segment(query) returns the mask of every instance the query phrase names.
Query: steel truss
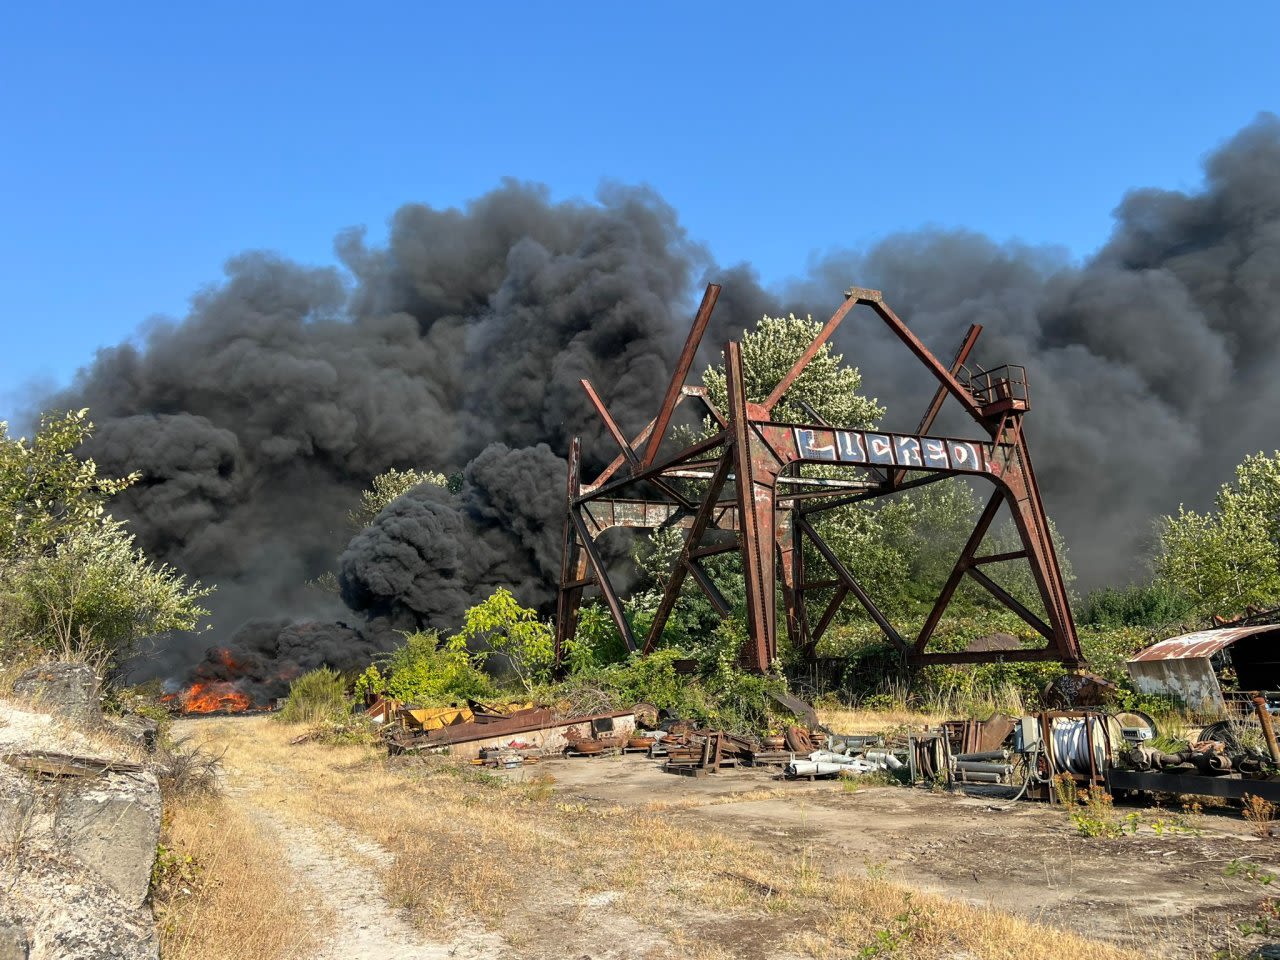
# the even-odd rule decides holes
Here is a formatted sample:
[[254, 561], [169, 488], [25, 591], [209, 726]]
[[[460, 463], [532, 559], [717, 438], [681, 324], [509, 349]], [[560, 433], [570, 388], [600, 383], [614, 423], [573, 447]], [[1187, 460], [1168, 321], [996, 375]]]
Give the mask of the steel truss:
[[[581, 440], [574, 438], [570, 447], [562, 566], [556, 618], [556, 663], [576, 629], [577, 611], [585, 588], [598, 588], [629, 651], [651, 651], [660, 636], [689, 577], [724, 617], [731, 610], [702, 563], [708, 556], [735, 550], [742, 556], [748, 635], [741, 658], [746, 666], [764, 672], [777, 657], [778, 585], [790, 642], [809, 657], [843, 605], [852, 595], [910, 665], [1051, 659], [1078, 666], [1082, 658], [1065, 587], [1021, 424], [1029, 403], [1025, 374], [1018, 366], [974, 374], [965, 365], [982, 329], [971, 325], [949, 367], [938, 360], [875, 291], [856, 287], [762, 404], [747, 401], [739, 342], [725, 344], [728, 410], [718, 411], [701, 387], [685, 384], [721, 289], [711, 283], [703, 299], [655, 418], [629, 441], [588, 380], [583, 389], [621, 452], [591, 483], [581, 483]], [[903, 636], [813, 526], [813, 516], [839, 506], [891, 494], [958, 475], [988, 480], [994, 489], [920, 631], [914, 638]], [[868, 306], [940, 383], [914, 434], [844, 429], [825, 423], [810, 409], [813, 424], [775, 422], [772, 412], [853, 307]], [[647, 636], [636, 637], [596, 543], [603, 532], [616, 526], [654, 529], [676, 526], [688, 532]], [[1043, 648], [933, 652], [927, 648], [960, 583], [968, 576], [1045, 637]], [[704, 405], [718, 429], [713, 435], [672, 452], [668, 431], [676, 408], [691, 396]], [[1025, 559], [1036, 581], [1046, 618], [1027, 608], [985, 572], [987, 565]], [[985, 433], [982, 441], [928, 435], [947, 397], [954, 398]], [[1022, 543], [1019, 550], [980, 556], [978, 550], [1002, 503], [1007, 505]], [[800, 477], [803, 463], [849, 467], [850, 480]], [[816, 578], [804, 566], [806, 540], [824, 560], [827, 575]], [[816, 598], [835, 591], [813, 610]]]

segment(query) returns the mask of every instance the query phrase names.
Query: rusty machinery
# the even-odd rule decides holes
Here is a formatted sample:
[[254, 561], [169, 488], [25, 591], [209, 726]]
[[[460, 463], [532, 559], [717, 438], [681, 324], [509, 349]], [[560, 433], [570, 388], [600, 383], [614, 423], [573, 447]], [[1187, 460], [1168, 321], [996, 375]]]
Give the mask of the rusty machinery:
[[[777, 588], [780, 582], [787, 631], [792, 644], [809, 656], [843, 604], [852, 594], [910, 665], [1053, 659], [1075, 667], [1082, 659], [1065, 587], [1021, 424], [1030, 403], [1024, 370], [1013, 366], [971, 373], [965, 365], [982, 327], [971, 325], [951, 365], [941, 363], [884, 301], [880, 291], [855, 288], [763, 403], [750, 402], [745, 393], [740, 343], [729, 341], [724, 350], [728, 397], [726, 411], [717, 410], [702, 387], [685, 384], [721, 288], [708, 287], [654, 420], [629, 441], [588, 380], [582, 386], [621, 453], [592, 481], [582, 483], [580, 439], [572, 440], [568, 461], [567, 510], [556, 626], [557, 664], [574, 628], [583, 590], [597, 586], [629, 651], [651, 651], [660, 636], [687, 579], [691, 578], [724, 617], [729, 607], [702, 563], [709, 556], [736, 550], [742, 557], [748, 637], [740, 656], [744, 666], [766, 671], [777, 655]], [[904, 637], [814, 528], [813, 518], [822, 511], [907, 490], [957, 475], [987, 480], [994, 489], [917, 636]], [[810, 409], [811, 423], [778, 423], [771, 413], [852, 309], [868, 306], [940, 383], [914, 434], [840, 428], [824, 422]], [[617, 527], [681, 527], [687, 533], [647, 636], [635, 636], [596, 542], [605, 531]], [[930, 640], [963, 578], [973, 579], [1045, 637], [1044, 647], [943, 652], [929, 649]], [[1029, 609], [985, 572], [989, 564], [1025, 559], [1034, 575], [1046, 617]], [[668, 433], [676, 407], [691, 396], [706, 406], [715, 427], [713, 434], [674, 450]], [[928, 435], [946, 398], [954, 398], [984, 433], [980, 440]], [[1022, 544], [1019, 550], [980, 556], [979, 549], [1002, 504], [1007, 504]], [[849, 479], [830, 477], [803, 476], [799, 468], [807, 463], [848, 468]], [[808, 541], [828, 569], [820, 577], [806, 567], [803, 548]]]

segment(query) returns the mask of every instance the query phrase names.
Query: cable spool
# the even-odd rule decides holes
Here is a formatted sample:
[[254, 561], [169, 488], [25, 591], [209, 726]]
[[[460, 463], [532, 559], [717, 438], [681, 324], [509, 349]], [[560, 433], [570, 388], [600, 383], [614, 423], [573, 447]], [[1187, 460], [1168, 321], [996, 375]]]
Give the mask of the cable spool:
[[[1051, 728], [1052, 746], [1055, 764], [1061, 770], [1078, 775], [1086, 775], [1104, 770], [1106, 764], [1108, 732], [1100, 717], [1084, 718], [1058, 717], [1052, 719]], [[1090, 740], [1092, 740], [1093, 757], [1090, 761]]]

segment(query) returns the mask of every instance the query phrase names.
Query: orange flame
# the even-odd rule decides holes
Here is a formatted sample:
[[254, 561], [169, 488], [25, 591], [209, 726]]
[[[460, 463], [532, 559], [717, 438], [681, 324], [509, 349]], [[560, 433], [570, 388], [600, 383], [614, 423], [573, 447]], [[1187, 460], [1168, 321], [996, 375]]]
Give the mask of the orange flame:
[[225, 681], [210, 681], [208, 682], [197, 682], [180, 694], [171, 694], [161, 699], [169, 704], [180, 701], [182, 713], [241, 712], [256, 709], [253, 700], [246, 694], [236, 689], [233, 683]]

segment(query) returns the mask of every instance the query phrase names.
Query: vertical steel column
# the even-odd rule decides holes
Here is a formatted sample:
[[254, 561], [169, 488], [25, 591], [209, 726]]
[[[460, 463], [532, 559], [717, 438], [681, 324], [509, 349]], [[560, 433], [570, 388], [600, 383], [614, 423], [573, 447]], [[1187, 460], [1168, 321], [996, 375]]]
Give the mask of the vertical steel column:
[[732, 455], [735, 475], [747, 610], [748, 639], [743, 658], [748, 667], [762, 672], [767, 670], [776, 653], [776, 625], [774, 553], [774, 490], [779, 463], [763, 442], [757, 441], [746, 396], [740, 344], [730, 341], [725, 348], [730, 430], [733, 438]]
[[557, 602], [554, 662], [557, 670], [561, 667], [566, 646], [572, 639], [576, 629], [577, 613], [583, 587], [579, 585], [583, 576], [581, 552], [576, 540], [577, 532], [572, 517], [574, 502], [580, 494], [580, 474], [581, 440], [575, 436], [571, 441], [569, 449], [566, 494], [566, 509], [563, 538], [561, 574]]

